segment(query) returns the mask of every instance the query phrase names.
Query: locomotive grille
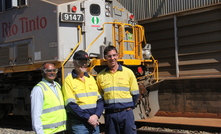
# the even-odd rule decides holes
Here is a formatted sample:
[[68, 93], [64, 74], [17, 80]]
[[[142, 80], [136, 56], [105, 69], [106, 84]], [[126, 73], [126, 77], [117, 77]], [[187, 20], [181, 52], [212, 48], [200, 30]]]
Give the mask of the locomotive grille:
[[17, 53], [16, 64], [21, 64], [28, 63], [28, 44], [20, 44], [18, 45], [17, 46]]

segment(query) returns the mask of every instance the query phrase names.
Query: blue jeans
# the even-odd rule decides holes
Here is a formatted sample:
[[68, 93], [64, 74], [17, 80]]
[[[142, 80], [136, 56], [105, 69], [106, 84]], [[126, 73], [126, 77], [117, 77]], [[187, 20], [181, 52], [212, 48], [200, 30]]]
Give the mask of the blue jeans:
[[87, 122], [82, 120], [70, 119], [68, 119], [68, 123], [67, 128], [69, 134], [98, 134], [100, 133], [99, 126], [94, 127]]

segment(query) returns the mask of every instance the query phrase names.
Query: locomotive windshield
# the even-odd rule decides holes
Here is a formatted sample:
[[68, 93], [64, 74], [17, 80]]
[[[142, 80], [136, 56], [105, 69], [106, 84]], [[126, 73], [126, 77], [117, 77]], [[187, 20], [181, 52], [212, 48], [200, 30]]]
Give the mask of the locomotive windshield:
[[99, 16], [100, 14], [100, 6], [96, 4], [91, 4], [90, 7], [90, 11], [91, 15], [95, 16]]

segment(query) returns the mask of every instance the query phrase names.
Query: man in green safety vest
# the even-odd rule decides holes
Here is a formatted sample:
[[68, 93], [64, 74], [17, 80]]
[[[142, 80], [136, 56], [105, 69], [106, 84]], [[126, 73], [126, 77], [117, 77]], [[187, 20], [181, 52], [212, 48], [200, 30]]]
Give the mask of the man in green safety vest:
[[64, 107], [64, 103], [63, 96], [61, 91], [61, 87], [58, 83], [54, 81], [57, 75], [58, 69], [56, 69], [54, 64], [46, 62], [42, 66], [42, 77], [43, 75], [42, 81], [39, 82], [33, 89], [31, 93], [31, 108], [32, 126], [35, 133], [40, 134], [65, 134], [66, 126], [66, 112]]

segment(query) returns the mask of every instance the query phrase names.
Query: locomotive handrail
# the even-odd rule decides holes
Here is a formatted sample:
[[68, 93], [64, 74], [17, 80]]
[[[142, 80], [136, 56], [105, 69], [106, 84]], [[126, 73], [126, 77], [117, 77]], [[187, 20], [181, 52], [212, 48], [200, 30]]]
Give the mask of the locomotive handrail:
[[[142, 43], [144, 39], [144, 30], [143, 26], [139, 25], [135, 25], [135, 27], [137, 27], [139, 31], [138, 32], [141, 33], [141, 37], [140, 35], [139, 37], [137, 33], [135, 34], [135, 38], [137, 42], [134, 44], [139, 46], [135, 47], [137, 50], [135, 51], [139, 52], [139, 54], [135, 56], [138, 56], [136, 58], [142, 59], [142, 51], [137, 51], [139, 50], [137, 49], [142, 50], [141, 46], [142, 48]], [[136, 32], [138, 31], [134, 31]]]
[[153, 58], [154, 64], [157, 66], [153, 69], [155, 70], [155, 76], [154, 77], [156, 78], [156, 82], [160, 81], [159, 80], [158, 67], [158, 60], [155, 60], [153, 56], [151, 55], [152, 60]]
[[104, 25], [107, 24], [114, 24], [116, 22], [106, 22], [102, 24], [102, 31], [90, 44], [85, 51], [86, 53], [88, 51], [95, 41], [97, 41], [97, 40], [104, 32]]
[[62, 85], [64, 81], [64, 67], [67, 62], [71, 57], [78, 47], [82, 41], [82, 33], [80, 25], [78, 25], [79, 33], [80, 36], [78, 37], [80, 38], [78, 43], [77, 43], [75, 47], [70, 53], [67, 58], [66, 58], [62, 64], [61, 68], [62, 74]]
[[[118, 24], [116, 25], [121, 26], [121, 32], [124, 33], [124, 26], [126, 25], [130, 25], [128, 26], [134, 27], [130, 24], [129, 24], [118, 22], [106, 22], [102, 24], [102, 31], [90, 44], [85, 51], [87, 52], [94, 43], [104, 32], [104, 25], [109, 24]], [[123, 45], [121, 45], [125, 43], [123, 42], [131, 42], [135, 44], [135, 41], [125, 40], [123, 40], [124, 36], [122, 36], [124, 34], [122, 34], [118, 35], [123, 37], [121, 37], [120, 41], [117, 41], [121, 43], [120, 47], [119, 50], [120, 48], [119, 54], [119, 58], [122, 58], [124, 54], [123, 51]], [[113, 41], [113, 46], [117, 47], [116, 46], [115, 40], [116, 42], [115, 33], [115, 28], [116, 27], [112, 26], [113, 33], [112, 37], [113, 39], [112, 43]], [[133, 51], [126, 51], [126, 53], [135, 55], [134, 49]], [[133, 31], [134, 33], [134, 29], [133, 27]]]

